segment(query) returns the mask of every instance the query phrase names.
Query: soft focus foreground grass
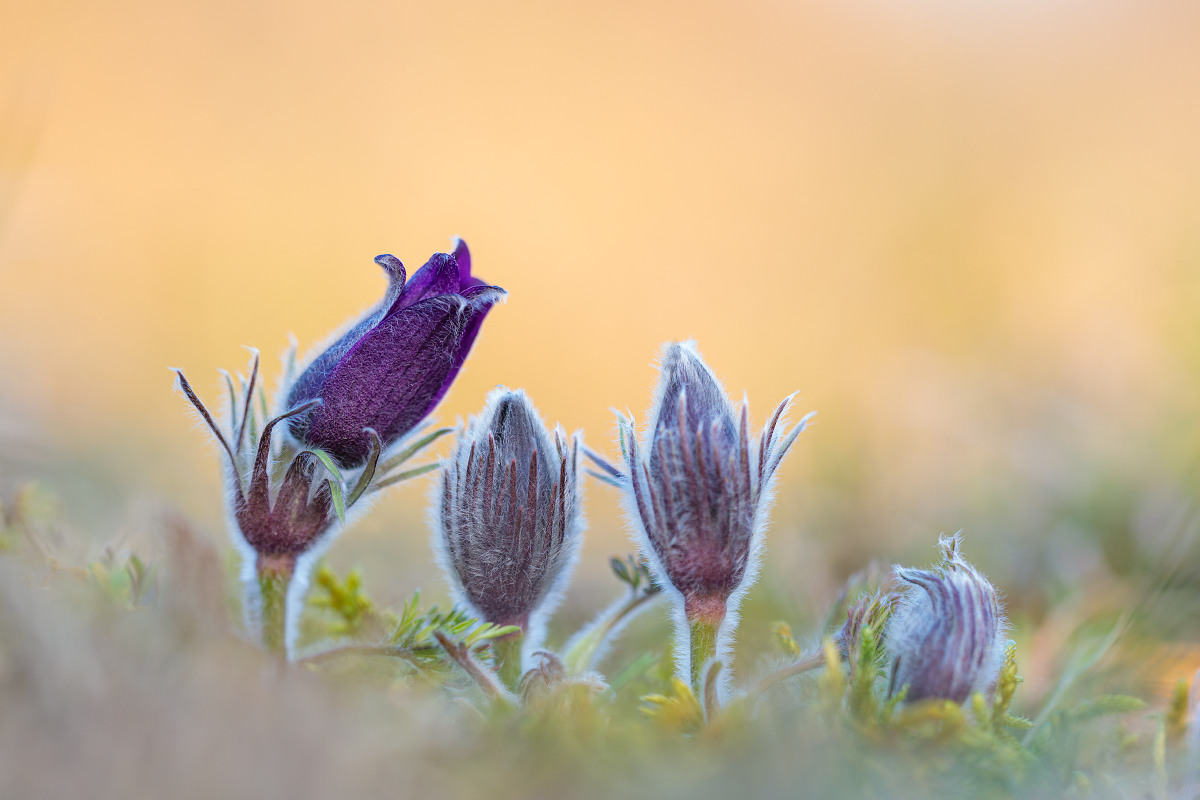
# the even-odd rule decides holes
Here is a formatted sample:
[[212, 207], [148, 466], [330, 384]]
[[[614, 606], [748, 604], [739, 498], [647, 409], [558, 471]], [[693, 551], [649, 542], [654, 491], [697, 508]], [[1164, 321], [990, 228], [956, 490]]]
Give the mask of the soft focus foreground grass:
[[[928, 564], [938, 532], [965, 529], [966, 552], [1007, 596], [1022, 678], [1014, 713], [1038, 716], [1064, 676], [1089, 667], [1058, 696], [1064, 708], [1116, 691], [1145, 699], [1147, 710], [1093, 720], [1066, 735], [1057, 767], [1030, 775], [1021, 793], [1147, 797], [1179, 792], [1179, 743], [1165, 736], [1165, 785], [1152, 762], [1159, 721], [1176, 681], [1200, 667], [1200, 561], [1196, 544], [1200, 283], [1197, 5], [1175, 1], [1019, 4], [866, 3], [360, 4], [335, 17], [318, 5], [118, 2], [23, 4], [0, 25], [0, 486], [6, 549], [0, 557], [0, 794], [6, 797], [705, 796], [969, 796], [1002, 790], [945, 743], [867, 744], [774, 699], [752, 720], [689, 738], [661, 731], [637, 710], [643, 693], [663, 691], [669, 629], [661, 609], [638, 619], [602, 668], [611, 680], [647, 654], [655, 663], [592, 712], [479, 720], [465, 685], [447, 693], [376, 659], [283, 670], [238, 636], [234, 568], [224, 541], [217, 456], [171, 392], [167, 364], [187, 366], [209, 397], [245, 341], [272, 355], [292, 329], [307, 347], [379, 293], [373, 254], [393, 249], [413, 267], [456, 232], [470, 239], [483, 275], [510, 289], [441, 415], [470, 414], [494, 383], [527, 387], [547, 414], [605, 447], [611, 406], [641, 408], [661, 340], [694, 335], [735, 394], [746, 388], [759, 411], [794, 389], [821, 414], [785, 467], [763, 578], [747, 598], [734, 670], [743, 683], [775, 655], [770, 623], [786, 619], [806, 647], [843, 580], [872, 561]], [[419, 585], [430, 602], [444, 599], [425, 541], [419, 486], [397, 490], [328, 554], [339, 575], [361, 564], [369, 596], [394, 609]], [[588, 487], [589, 532], [577, 579], [551, 627], [555, 645], [619, 591], [604, 561], [628, 548], [610, 494]], [[151, 568], [135, 603], [126, 568], [133, 553]], [[1093, 663], [1097, 648], [1123, 619], [1123, 635]]]
[[[315, 666], [284, 666], [239, 637], [233, 562], [179, 514], [164, 509], [144, 516], [136, 550], [100, 546], [61, 521], [61, 504], [36, 485], [5, 496], [4, 552], [0, 558], [0, 788], [6, 797], [608, 797], [802, 796], [806, 797], [1057, 796], [1165, 797], [1177, 790], [1183, 767], [1178, 722], [1159, 724], [1169, 702], [1168, 672], [1189, 669], [1189, 641], [1178, 636], [1179, 618], [1195, 619], [1196, 588], [1189, 578], [1141, 571], [1110, 577], [1096, 592], [1076, 585], [1045, 609], [1011, 597], [1019, 664], [1048, 673], [1017, 692], [1012, 713], [1033, 717], [1041, 711], [1048, 692], [1066, 673], [1076, 677], [1057, 698], [1060, 709], [1088, 709], [1080, 702], [1117, 692], [1143, 697], [1148, 707], [1072, 725], [1066, 716], [1054, 717], [1050, 754], [1017, 769], [990, 745], [973, 744], [969, 711], [961, 729], [948, 721], [895, 730], [855, 721], [823, 700], [824, 673], [790, 683], [752, 707], [737, 707], [705, 730], [683, 734], [641, 714], [642, 696], [669, 690], [669, 628], [660, 607], [639, 618], [601, 668], [608, 678], [624, 682], [615, 695], [596, 698], [577, 686], [519, 712], [490, 712], [460, 674], [421, 676], [401, 662], [379, 658], [346, 658]], [[787, 619], [803, 646], [814, 643], [822, 609], [789, 600], [788, 577], [768, 563], [765, 577], [746, 605], [735, 669], [740, 684], [784, 657], [771, 643], [771, 622]], [[309, 629], [329, 628], [334, 618], [310, 608]], [[1093, 659], [1118, 623], [1124, 632]], [[1154, 765], [1158, 738], [1165, 744], [1162, 770]]]

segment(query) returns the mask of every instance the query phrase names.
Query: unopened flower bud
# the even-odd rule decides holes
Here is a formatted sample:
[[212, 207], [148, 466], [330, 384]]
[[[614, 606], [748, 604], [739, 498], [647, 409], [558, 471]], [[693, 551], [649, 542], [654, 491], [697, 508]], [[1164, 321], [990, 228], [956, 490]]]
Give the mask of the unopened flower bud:
[[440, 557], [459, 600], [480, 619], [499, 625], [516, 625], [525, 633], [524, 651], [531, 656], [536, 649], [546, 620], [564, 590], [577, 556], [583, 529], [580, 499], [578, 452], [582, 436], [578, 433], [568, 438], [560, 426], [549, 432], [524, 392], [498, 388], [489, 395], [484, 408], [459, 437], [455, 451], [443, 470], [442, 489], [434, 511]]
[[644, 437], [639, 444], [633, 421], [622, 417], [620, 432], [628, 475], [620, 475], [626, 486], [629, 514], [656, 579], [678, 603], [677, 668], [697, 692], [703, 661], [714, 656], [729, 664], [728, 649], [740, 599], [754, 579], [777, 468], [806, 424], [808, 416], [788, 433], [782, 421], [792, 397], [780, 403], [756, 443], [750, 440], [748, 403], [736, 409], [692, 341], [667, 343], [662, 350], [660, 383]]
[[994, 687], [1004, 658], [1004, 639], [1007, 623], [995, 590], [981, 573], [961, 557], [961, 537], [941, 537], [942, 562], [933, 570], [894, 567], [897, 578], [910, 585], [889, 623], [886, 639], [891, 668], [889, 696], [907, 685], [906, 701], [940, 698], [963, 703], [975, 692], [989, 693]]
[[888, 592], [878, 591], [873, 594], [863, 594], [847, 610], [847, 620], [835, 634], [834, 639], [843, 660], [850, 664], [853, 671], [858, 660], [858, 653], [864, 629], [868, 629], [876, 647], [882, 639], [887, 622], [900, 600], [900, 595]]
[[286, 407], [291, 408], [317, 398], [323, 402], [317, 407], [288, 421], [291, 434], [305, 446], [327, 451], [344, 469], [360, 466], [368, 459], [372, 444], [363, 430], [370, 428], [379, 433], [384, 449], [417, 426], [444, 397], [463, 364], [490, 308], [505, 296], [505, 291], [471, 276], [471, 257], [464, 242], [458, 239], [454, 253], [437, 253], [406, 282], [405, 266], [391, 254], [375, 258], [388, 275], [389, 287], [382, 302], [315, 358], [287, 389]]

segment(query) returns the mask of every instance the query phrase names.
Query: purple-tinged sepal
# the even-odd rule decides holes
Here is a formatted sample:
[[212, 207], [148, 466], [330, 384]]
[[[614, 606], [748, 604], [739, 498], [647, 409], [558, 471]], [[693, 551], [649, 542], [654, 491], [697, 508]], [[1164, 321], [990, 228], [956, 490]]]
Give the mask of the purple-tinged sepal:
[[293, 653], [310, 569], [349, 518], [367, 508], [367, 500], [384, 487], [437, 469], [437, 462], [406, 470], [402, 467], [411, 457], [451, 429], [436, 430], [383, 460], [379, 434], [368, 429], [365, 433], [371, 443], [367, 460], [359, 470], [343, 471], [329, 454], [316, 448], [297, 448], [288, 437], [276, 435], [282, 423], [321, 405], [321, 399], [311, 399], [271, 419], [267, 412], [267, 402], [258, 379], [259, 359], [255, 352], [247, 376], [226, 374], [230, 408], [228, 434], [217, 422], [180, 370], [175, 370], [179, 388], [198, 411], [225, 454], [229, 526], [233, 540], [243, 557], [244, 608], [247, 625], [271, 651]]
[[579, 476], [580, 432], [568, 437], [560, 426], [550, 432], [524, 392], [498, 388], [490, 393], [482, 411], [467, 424], [443, 470], [441, 490], [434, 505], [435, 545], [458, 601], [481, 620], [498, 625], [519, 627], [523, 633], [521, 662], [526, 669], [532, 666], [532, 654], [540, 648], [546, 621], [564, 591], [577, 557], [584, 527], [581, 504]]
[[961, 536], [940, 537], [941, 562], [932, 570], [894, 567], [896, 578], [910, 586], [890, 619], [886, 634], [886, 646], [890, 663], [889, 696], [906, 687], [905, 700], [946, 699], [962, 704], [976, 691], [990, 698], [1004, 660], [1005, 635], [1008, 628], [1002, 606], [995, 590], [983, 575], [961, 556]]
[[455, 253], [437, 253], [408, 280], [403, 264], [391, 254], [375, 258], [390, 280], [383, 300], [312, 359], [285, 391], [287, 408], [294, 408], [312, 399], [321, 399], [321, 405], [288, 421], [289, 432], [300, 446], [324, 450], [343, 468], [360, 468], [371, 453], [371, 442], [364, 432], [368, 428], [377, 432], [385, 449], [416, 428], [444, 397], [464, 363], [489, 310], [507, 294], [501, 288], [487, 285], [470, 274], [471, 258], [464, 242], [456, 240]]
[[732, 640], [740, 601], [756, 576], [777, 469], [813, 414], [786, 431], [785, 417], [793, 398], [789, 397], [778, 406], [756, 441], [751, 439], [747, 401], [736, 408], [692, 341], [666, 343], [660, 356], [660, 381], [647, 425], [640, 441], [632, 418], [619, 418], [619, 437], [625, 470], [620, 470], [594, 458], [604, 472], [598, 476], [623, 486], [628, 518], [656, 581], [676, 605], [676, 673], [701, 697], [703, 676], [713, 659], [725, 664], [721, 685], [729, 683]]

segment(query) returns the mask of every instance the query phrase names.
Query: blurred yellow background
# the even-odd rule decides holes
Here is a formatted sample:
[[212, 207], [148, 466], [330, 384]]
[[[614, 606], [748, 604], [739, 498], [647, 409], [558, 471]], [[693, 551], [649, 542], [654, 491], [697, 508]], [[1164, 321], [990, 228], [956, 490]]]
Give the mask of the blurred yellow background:
[[[471, 414], [494, 384], [526, 387], [549, 420], [586, 429], [590, 444], [611, 453], [612, 407], [644, 411], [661, 341], [692, 336], [735, 396], [747, 390], [756, 422], [785, 394], [800, 390], [799, 411], [820, 410], [783, 474], [771, 562], [799, 597], [820, 596], [872, 556], [931, 560], [937, 533], [966, 527], [967, 549], [1019, 603], [1039, 604], [1024, 588], [1123, 572], [1123, 560], [1169, 554], [1174, 522], [1190, 507], [1200, 360], [1200, 5], [1182, 0], [1012, 2], [931, 0], [543, 3], [75, 2], [0, 3], [0, 481], [36, 476], [87, 498], [64, 501], [78, 516], [115, 508], [113, 530], [139, 497], [164, 498], [219, 531], [217, 456], [173, 389], [168, 366], [182, 366], [206, 398], [218, 400], [217, 367], [242, 368], [247, 344], [273, 357], [293, 331], [305, 348], [378, 299], [384, 284], [372, 257], [391, 251], [413, 270], [457, 233], [470, 242], [478, 275], [509, 290], [510, 302], [494, 311], [439, 418]], [[399, 535], [413, 566], [398, 579], [395, 596], [428, 584], [420, 488], [407, 487], [334, 549], [333, 558], [357, 558]], [[593, 485], [585, 579], [626, 546], [609, 490]]]

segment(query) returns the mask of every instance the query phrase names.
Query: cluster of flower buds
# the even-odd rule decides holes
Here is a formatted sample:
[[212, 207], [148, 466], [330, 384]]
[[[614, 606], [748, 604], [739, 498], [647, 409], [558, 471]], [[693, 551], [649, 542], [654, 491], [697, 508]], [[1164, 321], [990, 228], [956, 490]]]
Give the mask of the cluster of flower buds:
[[[448, 390], [466, 358], [488, 311], [505, 293], [471, 276], [469, 251], [460, 239], [453, 254], [438, 253], [407, 282], [403, 264], [391, 255], [377, 257], [390, 282], [384, 300], [316, 355], [299, 375], [285, 374], [280, 413], [271, 419], [258, 378], [257, 354], [246, 377], [227, 378], [230, 392], [230, 429], [228, 438], [178, 369], [179, 387], [197, 409], [228, 456], [229, 507], [233, 537], [245, 556], [246, 609], [251, 627], [259, 628], [267, 648], [292, 650], [309, 568], [354, 505], [374, 491], [436, 467], [395, 472], [405, 461], [445, 431], [406, 443]], [[287, 421], [285, 436], [274, 437], [279, 423]]]
[[676, 674], [699, 695], [707, 662], [717, 659], [727, 667], [738, 606], [756, 574], [776, 471], [812, 414], [787, 432], [783, 420], [793, 397], [788, 397], [778, 406], [755, 443], [750, 435], [748, 402], [736, 409], [692, 341], [665, 344], [660, 359], [660, 381], [644, 437], [639, 444], [634, 421], [622, 415], [618, 423], [624, 470], [589, 454], [624, 491], [628, 518], [656, 581], [676, 604]]
[[519, 627], [523, 634], [521, 663], [530, 669], [542, 638], [546, 620], [559, 600], [578, 555], [584, 526], [581, 511], [579, 473], [580, 433], [568, 438], [560, 426], [550, 432], [524, 392], [498, 388], [489, 395], [483, 408], [462, 433], [441, 477], [441, 491], [434, 506], [437, 549], [458, 599], [480, 619], [494, 624]]
[[[751, 438], [747, 401], [736, 408], [691, 341], [666, 344], [661, 355], [661, 378], [649, 423], [640, 442], [632, 419], [620, 417], [621, 468], [588, 451], [604, 473], [591, 473], [621, 488], [641, 555], [615, 565], [631, 591], [568, 643], [563, 660], [540, 649], [546, 621], [566, 587], [580, 548], [584, 526], [580, 492], [581, 434], [548, 429], [524, 392], [498, 388], [463, 429], [444, 469], [432, 512], [436, 548], [458, 602], [490, 631], [503, 665], [531, 668], [540, 657], [542, 682], [584, 677], [625, 623], [660, 595], [672, 599], [677, 613], [676, 664], [679, 676], [699, 694], [709, 663], [727, 659], [740, 601], [756, 573], [776, 472], [809, 418], [788, 430], [784, 421], [792, 397], [779, 404], [760, 435]], [[226, 375], [231, 399], [227, 434], [178, 370], [178, 383], [228, 455], [229, 513], [234, 539], [243, 553], [247, 617], [267, 647], [293, 655], [310, 568], [352, 513], [378, 489], [437, 468], [437, 463], [401, 471], [402, 464], [449, 429], [421, 435], [422, 422], [442, 400], [463, 364], [487, 313], [506, 293], [472, 276], [470, 253], [458, 240], [453, 253], [437, 253], [408, 281], [403, 263], [388, 254], [375, 259], [389, 278], [385, 298], [297, 370], [288, 357], [275, 416], [268, 414], [256, 353], [246, 377]], [[450, 642], [447, 654], [479, 671], [467, 644]], [[493, 694], [508, 696], [509, 691], [488, 677]], [[731, 672], [713, 668], [708, 677]]]
[[[691, 340], [663, 345], [656, 399], [641, 437], [632, 418], [618, 417], [619, 467], [586, 450], [601, 471], [591, 474], [619, 488], [640, 554], [612, 566], [631, 591], [568, 641], [562, 657], [541, 649], [547, 619], [559, 601], [578, 557], [584, 528], [580, 483], [582, 435], [549, 430], [523, 391], [497, 388], [461, 432], [444, 469], [431, 511], [437, 552], [472, 634], [458, 642], [440, 628], [434, 635], [449, 657], [473, 675], [491, 697], [510, 702], [555, 696], [555, 687], [573, 683], [597, 691], [591, 669], [620, 628], [661, 594], [674, 604], [676, 681], [693, 706], [715, 714], [730, 672], [727, 665], [740, 602], [756, 575], [777, 471], [812, 414], [789, 429], [785, 421], [793, 396], [779, 404], [758, 436], [751, 436], [748, 400], [736, 407]], [[243, 552], [248, 622], [261, 630], [264, 646], [292, 654], [311, 565], [364, 499], [386, 486], [434, 470], [438, 463], [402, 470], [405, 462], [450, 429], [421, 433], [422, 423], [444, 397], [466, 359], [487, 314], [506, 293], [472, 276], [470, 253], [459, 239], [453, 253], [437, 253], [408, 281], [403, 263], [389, 254], [375, 259], [389, 278], [384, 299], [298, 370], [288, 358], [276, 413], [269, 414], [255, 352], [246, 376], [226, 376], [230, 397], [229, 425], [223, 430], [179, 369], [178, 384], [228, 456], [229, 516], [235, 542]], [[882, 639], [890, 661], [890, 696], [901, 690], [908, 701], [939, 697], [960, 703], [995, 686], [1004, 657], [1006, 622], [994, 588], [961, 556], [959, 536], [941, 538], [942, 560], [933, 570], [894, 568], [907, 593], [864, 595], [848, 609], [847, 620], [823, 653], [802, 657], [760, 682], [760, 689], [833, 660], [872, 664]], [[507, 654], [508, 684], [474, 657], [472, 643], [486, 639]], [[801, 653], [788, 633], [791, 652]]]
[[961, 557], [961, 536], [940, 538], [941, 563], [931, 570], [894, 567], [896, 577], [910, 586], [890, 620], [886, 634], [886, 645], [890, 660], [889, 696], [904, 688], [906, 702], [940, 697], [962, 703], [975, 692], [990, 694], [996, 683], [1004, 658], [1004, 639], [1007, 623], [995, 589], [978, 570]]

